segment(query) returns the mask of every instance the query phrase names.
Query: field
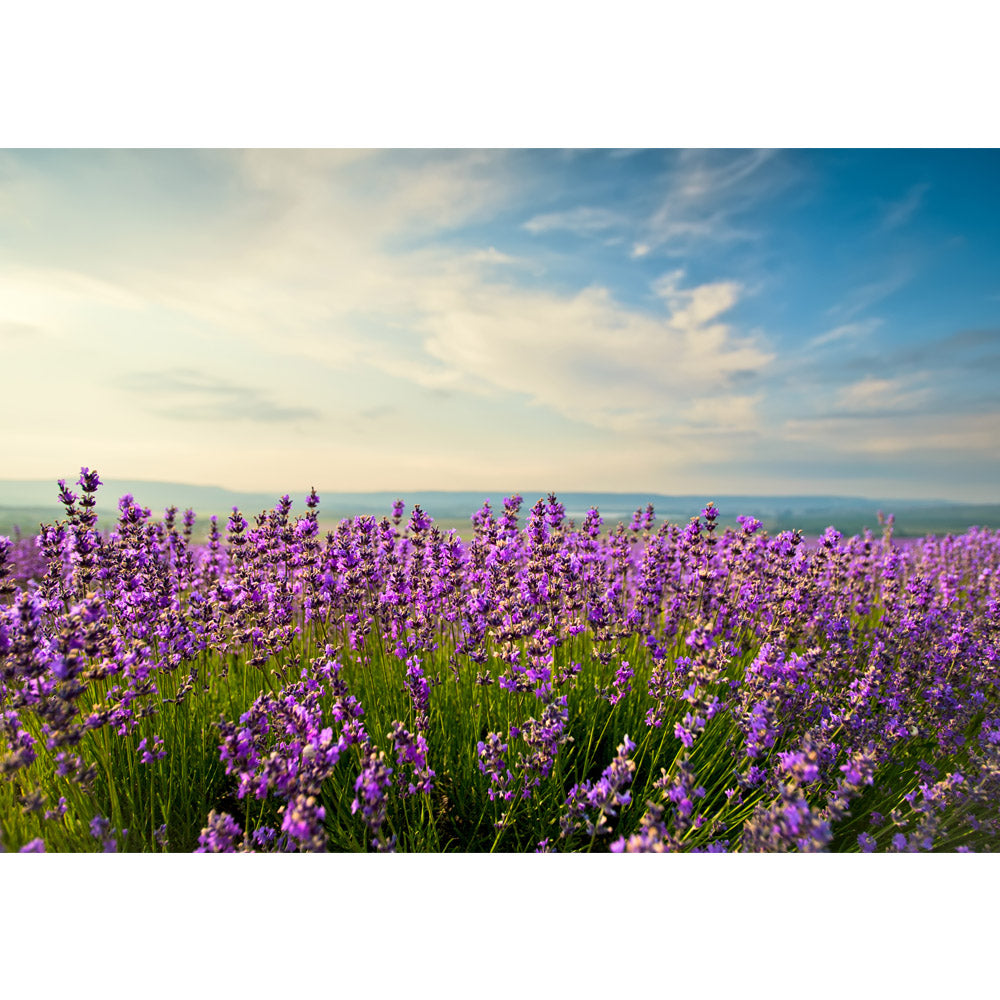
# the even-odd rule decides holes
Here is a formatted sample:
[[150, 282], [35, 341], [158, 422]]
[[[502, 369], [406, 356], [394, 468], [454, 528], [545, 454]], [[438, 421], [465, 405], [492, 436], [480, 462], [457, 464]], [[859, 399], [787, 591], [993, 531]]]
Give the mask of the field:
[[687, 523], [659, 523], [652, 508], [637, 510], [629, 523], [605, 524], [596, 508], [574, 521], [553, 494], [529, 507], [517, 496], [475, 512], [463, 536], [440, 529], [420, 506], [343, 520], [324, 535], [315, 493], [297, 517], [287, 496], [249, 521], [240, 511], [202, 527], [190, 510], [157, 517], [126, 495], [110, 532], [96, 528], [97, 473], [84, 469], [74, 487], [59, 483], [65, 515], [34, 539], [0, 539], [0, 708], [0, 834], [5, 851], [838, 852], [992, 851], [1000, 845], [1000, 603], [1000, 533], [980, 528], [938, 538], [894, 540], [892, 523], [847, 539], [831, 528], [810, 541], [794, 530], [769, 534], [753, 516], [723, 530], [711, 503]]

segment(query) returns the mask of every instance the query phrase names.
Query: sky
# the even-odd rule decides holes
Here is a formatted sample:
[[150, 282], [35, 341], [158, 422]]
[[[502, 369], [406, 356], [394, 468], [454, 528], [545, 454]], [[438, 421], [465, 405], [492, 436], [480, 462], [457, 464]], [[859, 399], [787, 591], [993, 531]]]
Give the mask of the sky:
[[0, 400], [0, 478], [70, 478], [85, 464], [109, 478], [170, 481], [269, 491], [464, 490], [646, 491], [665, 494], [813, 494], [996, 501], [1000, 474], [1000, 151], [987, 149], [267, 150], [0, 150], [0, 353], [6, 378]]

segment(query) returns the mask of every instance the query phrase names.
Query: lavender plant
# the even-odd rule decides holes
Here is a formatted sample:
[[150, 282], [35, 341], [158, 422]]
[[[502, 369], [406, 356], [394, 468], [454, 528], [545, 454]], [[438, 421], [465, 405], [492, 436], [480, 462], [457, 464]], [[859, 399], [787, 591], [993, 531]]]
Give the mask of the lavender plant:
[[0, 842], [7, 851], [695, 851], [982, 851], [1000, 846], [1000, 533], [981, 530], [900, 545], [887, 518], [882, 532], [845, 539], [832, 528], [812, 543], [793, 531], [770, 537], [753, 517], [723, 531], [713, 503], [684, 525], [657, 524], [652, 507], [609, 529], [594, 508], [577, 525], [552, 494], [526, 509], [518, 495], [475, 511], [467, 538], [441, 531], [420, 507], [345, 520], [323, 533], [315, 490], [298, 516], [288, 495], [252, 518], [236, 509], [195, 544], [196, 514], [169, 508], [159, 517], [126, 495], [113, 529], [100, 533], [94, 512], [100, 477], [86, 467], [72, 486], [57, 484], [65, 516], [29, 540], [0, 538]]

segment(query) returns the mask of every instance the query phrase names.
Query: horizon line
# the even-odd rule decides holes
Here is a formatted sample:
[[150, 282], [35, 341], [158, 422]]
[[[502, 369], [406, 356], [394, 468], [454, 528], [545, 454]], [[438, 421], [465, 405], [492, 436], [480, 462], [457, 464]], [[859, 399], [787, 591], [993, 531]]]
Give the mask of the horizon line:
[[[959, 500], [942, 497], [908, 497], [885, 494], [873, 496], [859, 493], [793, 492], [766, 493], [749, 491], [737, 492], [700, 491], [696, 492], [670, 493], [640, 488], [617, 490], [576, 488], [560, 490], [549, 489], [512, 491], [508, 488], [494, 490], [473, 488], [357, 489], [329, 489], [312, 487], [300, 489], [306, 497], [310, 488], [315, 488], [319, 497], [384, 494], [403, 499], [409, 494], [469, 494], [482, 495], [484, 499], [519, 495], [525, 498], [536, 494], [542, 498], [551, 494], [557, 497], [576, 494], [616, 497], [643, 495], [668, 499], [696, 499], [705, 503], [713, 502], [713, 498], [736, 498], [860, 500], [864, 501], [974, 505], [1000, 505], [1000, 500]], [[229, 487], [215, 483], [200, 483], [184, 481], [115, 476], [101, 483], [123, 483], [214, 490], [226, 493], [244, 495], [274, 495], [277, 500], [285, 495], [292, 496], [293, 490], [276, 491], [265, 488], [250, 489]], [[49, 484], [50, 480], [43, 478], [0, 478], [0, 486], [7, 484], [36, 485]], [[56, 486], [59, 479], [52, 479], [51, 485]], [[72, 486], [69, 477], [59, 477], [66, 479], [68, 485]], [[56, 495], [53, 501], [58, 504]]]

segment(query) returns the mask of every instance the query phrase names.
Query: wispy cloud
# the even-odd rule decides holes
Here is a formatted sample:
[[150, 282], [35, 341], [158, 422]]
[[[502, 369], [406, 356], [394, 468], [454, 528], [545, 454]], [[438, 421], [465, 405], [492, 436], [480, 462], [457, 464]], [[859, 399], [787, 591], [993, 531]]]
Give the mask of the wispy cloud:
[[973, 387], [992, 390], [991, 395], [996, 396], [995, 372], [1000, 368], [1000, 328], [980, 328], [955, 331], [947, 335], [903, 344], [889, 341], [859, 345], [857, 350], [846, 355], [835, 368], [824, 363], [822, 369], [811, 366], [828, 381], [839, 381], [846, 377], [856, 381], [859, 372], [884, 371], [902, 375], [920, 377], [933, 370], [936, 393], [942, 399], [947, 398], [949, 407], [963, 409], [963, 402], [971, 401]]
[[11, 343], [22, 342], [42, 336], [42, 330], [38, 325], [18, 322], [0, 321], [0, 341]]
[[497, 250], [493, 245], [486, 249], [473, 251], [469, 255], [469, 260], [475, 263], [486, 264], [509, 265], [518, 265], [526, 263], [523, 259]]
[[971, 367], [978, 368], [991, 363], [1000, 351], [1000, 327], [961, 330], [917, 345], [910, 345], [892, 352], [888, 361], [895, 366], [910, 366], [932, 364], [938, 369]]
[[921, 386], [914, 384], [920, 379], [913, 377], [881, 378], [873, 376], [869, 376], [839, 390], [837, 394], [837, 406], [847, 412], [858, 411], [869, 413], [883, 413], [915, 410], [927, 402], [933, 391], [927, 386]]
[[[931, 457], [946, 458], [981, 456], [986, 459], [995, 458], [996, 443], [1000, 438], [1000, 409], [974, 414], [902, 414], [879, 416], [868, 414], [855, 414], [843, 419], [830, 418], [825, 420], [788, 420], [782, 430], [787, 441], [808, 446], [812, 453], [828, 452], [833, 455], [865, 454], [891, 456], [909, 456], [927, 463]], [[949, 490], [942, 488], [940, 494], [946, 494]]]
[[279, 423], [318, 418], [321, 414], [314, 408], [282, 405], [273, 401], [268, 393], [257, 387], [237, 384], [190, 368], [176, 368], [163, 371], [134, 373], [118, 380], [118, 385], [141, 396], [143, 407], [156, 415], [179, 421], [247, 421], [265, 423]]
[[915, 215], [922, 205], [926, 194], [930, 189], [930, 183], [921, 183], [912, 186], [901, 200], [891, 203], [885, 207], [879, 227], [879, 231], [886, 232], [902, 227]]
[[632, 249], [633, 256], [640, 257], [658, 249], [681, 254], [698, 242], [746, 240], [756, 238], [756, 231], [736, 224], [735, 218], [775, 195], [793, 181], [793, 175], [772, 150], [757, 150], [741, 152], [698, 150], [684, 150], [679, 155], [673, 168], [665, 173], [662, 179], [664, 190], [657, 205], [643, 225]]
[[847, 322], [892, 295], [906, 285], [912, 278], [911, 272], [902, 266], [898, 266], [885, 277], [856, 286], [838, 303], [827, 310], [827, 315], [839, 318]]
[[621, 214], [607, 209], [581, 206], [568, 210], [536, 215], [523, 224], [523, 228], [535, 235], [556, 231], [564, 231], [579, 236], [592, 236], [623, 225], [626, 220]]
[[855, 342], [870, 335], [884, 323], [881, 318], [873, 317], [863, 321], [843, 324], [813, 338], [807, 343], [807, 347], [814, 348], [835, 342]]
[[533, 215], [522, 227], [535, 235], [566, 231], [579, 237], [602, 237], [607, 246], [626, 240], [630, 257], [637, 260], [657, 251], [679, 256], [705, 243], [754, 240], [760, 232], [739, 222], [738, 217], [754, 209], [795, 181], [795, 173], [774, 151], [682, 150], [665, 154], [669, 160], [647, 189], [616, 210], [585, 203], [569, 209]]

